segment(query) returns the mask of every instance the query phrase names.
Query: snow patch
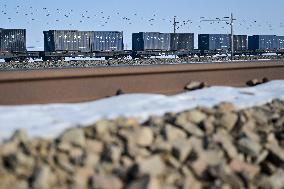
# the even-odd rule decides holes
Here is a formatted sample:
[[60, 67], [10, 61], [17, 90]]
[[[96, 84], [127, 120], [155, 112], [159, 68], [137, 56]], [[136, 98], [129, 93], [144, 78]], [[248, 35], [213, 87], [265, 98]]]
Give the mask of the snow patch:
[[179, 112], [200, 106], [211, 107], [223, 102], [230, 102], [236, 105], [237, 108], [241, 109], [264, 104], [275, 99], [279, 99], [284, 100], [284, 81], [279, 80], [277, 81], [272, 81], [268, 83], [248, 88], [244, 88], [222, 87], [218, 86], [184, 93], [172, 96], [159, 95], [153, 94], [129, 94], [113, 97], [91, 102], [71, 104], [26, 105], [24, 106], [0, 106], [0, 141], [10, 136], [15, 130], [21, 128], [26, 129], [28, 133], [31, 137], [46, 137], [51, 138], [55, 137], [67, 128], [81, 126], [86, 126], [92, 124], [101, 119], [112, 119], [120, 116], [129, 117], [134, 117], [144, 122], [150, 115], [155, 115], [160, 116], [168, 112]]

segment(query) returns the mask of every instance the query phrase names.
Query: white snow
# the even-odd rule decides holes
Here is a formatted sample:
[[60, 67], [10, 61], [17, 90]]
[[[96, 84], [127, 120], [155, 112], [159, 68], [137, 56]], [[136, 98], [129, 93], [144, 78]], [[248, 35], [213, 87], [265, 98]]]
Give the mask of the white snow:
[[113, 97], [96, 101], [76, 104], [59, 104], [37, 105], [13, 106], [0, 106], [0, 140], [8, 138], [16, 129], [23, 128], [27, 130], [30, 137], [57, 137], [61, 132], [67, 128], [79, 126], [85, 126], [94, 123], [99, 120], [105, 118], [115, 118], [120, 116], [131, 117], [135, 117], [142, 121], [146, 119], [151, 115], [162, 115], [167, 112], [178, 112], [190, 109], [199, 106], [211, 107], [222, 102], [230, 102], [236, 105], [240, 109], [257, 105], [261, 105], [275, 99], [280, 99], [284, 100], [284, 80], [277, 80], [254, 87], [247, 88], [217, 87], [212, 87], [191, 92], [187, 92], [173, 96], [169, 96], [153, 94], [130, 94]]

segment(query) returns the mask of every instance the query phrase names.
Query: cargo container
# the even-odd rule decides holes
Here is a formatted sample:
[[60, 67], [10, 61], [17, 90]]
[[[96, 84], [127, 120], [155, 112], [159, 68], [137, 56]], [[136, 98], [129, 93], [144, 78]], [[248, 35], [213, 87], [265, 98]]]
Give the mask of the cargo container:
[[0, 51], [15, 52], [25, 52], [26, 50], [26, 30], [24, 29], [4, 29], [0, 28]]
[[278, 44], [278, 49], [284, 49], [284, 36], [277, 36], [277, 44], [278, 42], [277, 46]]
[[170, 50], [173, 51], [189, 50], [193, 50], [194, 48], [194, 33], [171, 33], [170, 36], [171, 36], [170, 45]]
[[132, 50], [137, 51], [158, 50], [165, 51], [169, 51], [170, 49], [170, 33], [149, 32], [140, 32], [138, 33], [133, 33], [132, 36]]
[[230, 35], [228, 34], [199, 34], [198, 37], [198, 48], [201, 50], [229, 50], [230, 46]]
[[122, 51], [124, 50], [123, 39], [123, 32], [115, 31], [95, 31], [94, 34], [94, 40], [93, 47], [93, 51]]
[[275, 35], [253, 35], [248, 37], [248, 48], [251, 50], [273, 50], [278, 49], [278, 43], [277, 36]]
[[46, 52], [67, 51], [86, 52], [90, 52], [92, 51], [92, 47], [94, 36], [94, 32], [88, 31], [67, 30], [50, 30], [48, 31], [44, 31], [44, 48]]
[[235, 51], [239, 51], [248, 50], [248, 46], [247, 35], [234, 35], [234, 49]]

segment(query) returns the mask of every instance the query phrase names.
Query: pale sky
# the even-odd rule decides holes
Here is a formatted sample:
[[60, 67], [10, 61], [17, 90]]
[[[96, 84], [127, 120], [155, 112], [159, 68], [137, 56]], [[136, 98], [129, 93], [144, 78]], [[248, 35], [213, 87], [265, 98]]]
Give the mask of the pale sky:
[[224, 22], [219, 23], [199, 22], [203, 19], [214, 19], [229, 16], [232, 11], [236, 17], [235, 30], [236, 34], [245, 34], [249, 35], [256, 34], [271, 34], [284, 35], [284, 0], [272, 0], [268, 1], [260, 0], [204, 0], [200, 1], [186, 0], [176, 0], [172, 1], [164, 0], [110, 0], [106, 1], [88, 0], [74, 1], [76, 0], [47, 0], [43, 1], [37, 0], [0, 0], [0, 27], [5, 28], [23, 28], [27, 29], [27, 46], [35, 50], [43, 50], [43, 36], [42, 31], [52, 29], [68, 29], [98, 31], [107, 31], [111, 30], [124, 32], [124, 42], [128, 49], [131, 48], [131, 34], [135, 32], [146, 31], [173, 32], [172, 20], [175, 15], [180, 23], [179, 32], [194, 32], [197, 40], [198, 33], [229, 33], [229, 26]]

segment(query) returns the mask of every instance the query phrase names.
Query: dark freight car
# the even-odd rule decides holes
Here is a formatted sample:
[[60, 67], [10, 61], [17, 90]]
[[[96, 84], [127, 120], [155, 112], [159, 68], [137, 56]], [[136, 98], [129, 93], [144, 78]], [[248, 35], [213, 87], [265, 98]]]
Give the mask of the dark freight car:
[[284, 36], [277, 36], [277, 41], [278, 49], [284, 49]]
[[95, 31], [94, 34], [94, 40], [93, 47], [93, 51], [122, 51], [124, 50], [123, 39], [123, 32], [115, 31]]
[[236, 51], [240, 51], [247, 50], [248, 48], [248, 46], [247, 35], [234, 35], [234, 50]]
[[4, 29], [0, 28], [0, 51], [15, 52], [25, 52], [26, 50], [26, 30], [24, 29]]
[[171, 36], [170, 45], [170, 50], [172, 51], [189, 50], [193, 50], [194, 48], [194, 33], [171, 33], [170, 36]]
[[226, 34], [199, 34], [198, 37], [198, 48], [201, 50], [228, 50], [230, 47], [230, 35]]
[[253, 35], [248, 37], [248, 46], [249, 50], [273, 50], [278, 49], [277, 35]]
[[140, 32], [138, 33], [133, 33], [132, 36], [132, 50], [137, 51], [149, 51], [154, 50], [169, 51], [170, 49], [170, 33], [149, 32]]
[[67, 30], [50, 30], [48, 31], [44, 31], [44, 48], [46, 52], [68, 51], [85, 52], [90, 52], [92, 51], [92, 47], [94, 36], [94, 32], [88, 31]]

